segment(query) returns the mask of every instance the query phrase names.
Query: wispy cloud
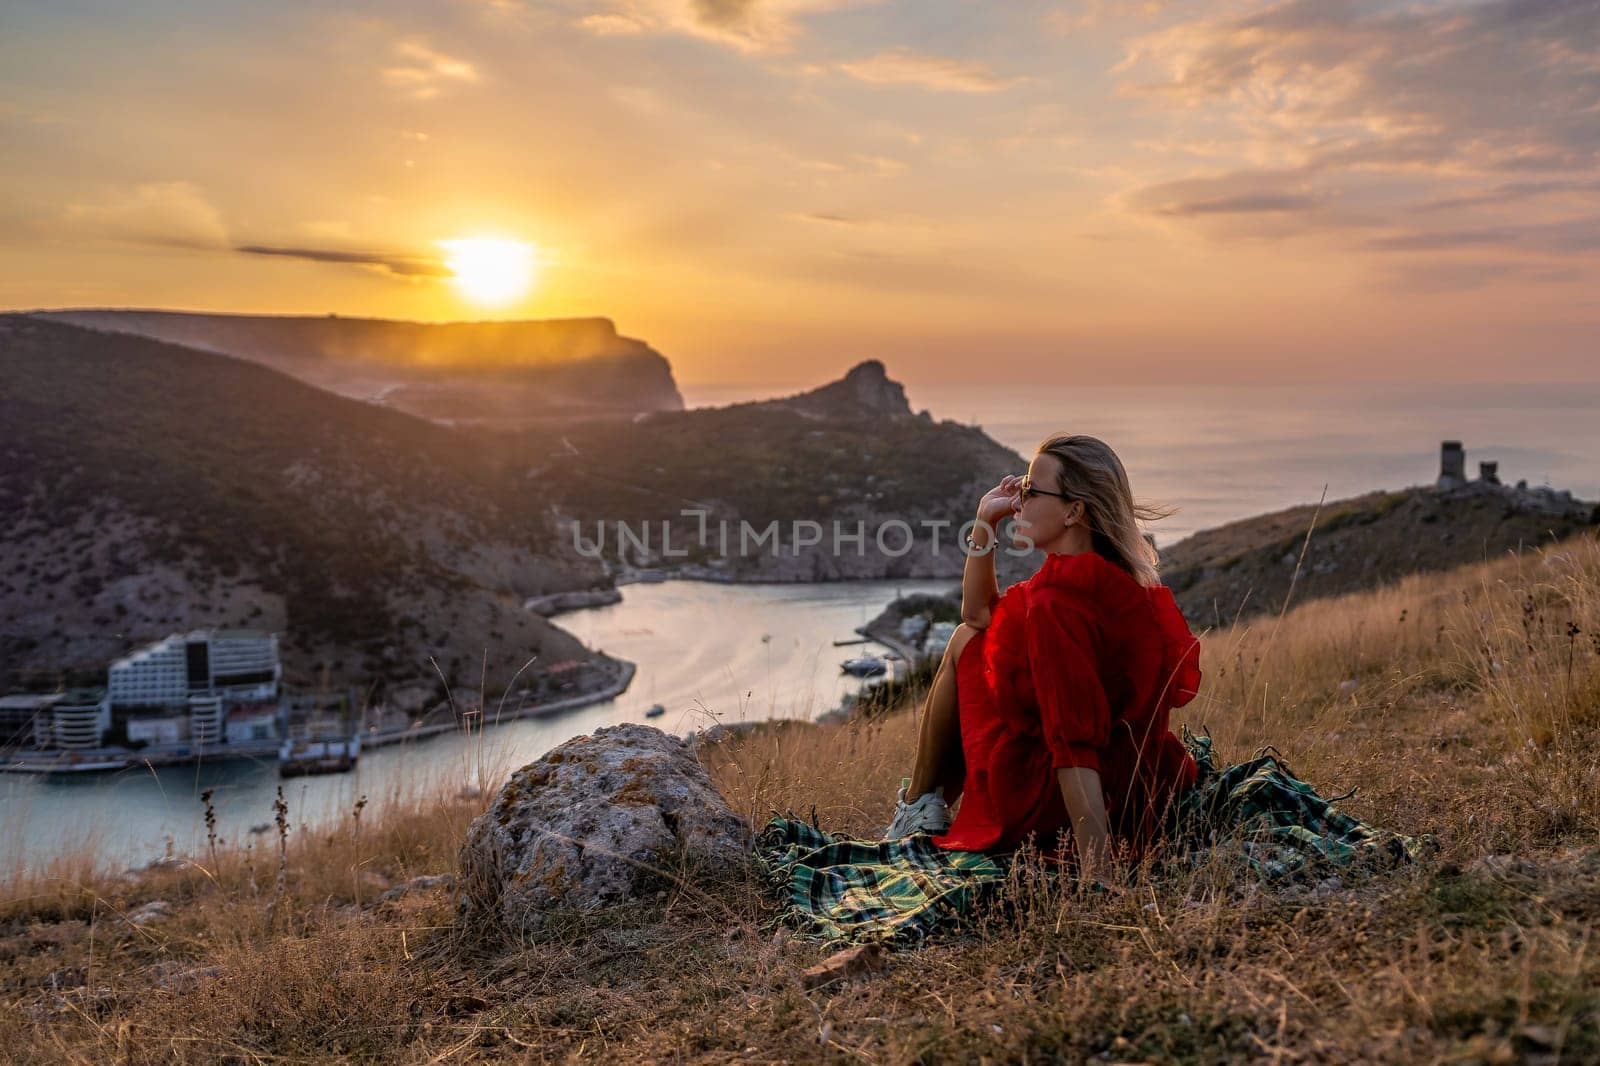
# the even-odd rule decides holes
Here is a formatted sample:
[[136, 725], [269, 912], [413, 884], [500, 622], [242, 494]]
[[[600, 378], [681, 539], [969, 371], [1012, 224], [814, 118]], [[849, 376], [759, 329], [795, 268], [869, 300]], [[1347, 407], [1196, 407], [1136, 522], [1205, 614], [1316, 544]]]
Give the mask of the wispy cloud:
[[573, 20], [577, 25], [597, 35], [680, 34], [711, 41], [750, 53], [787, 51], [805, 32], [805, 18], [828, 11], [874, 4], [883, 0], [611, 0], [598, 4], [568, 0], [565, 6], [576, 9]]
[[1252, 216], [1294, 214], [1298, 230], [1354, 238], [1354, 247], [1374, 252], [1478, 257], [1422, 264], [1396, 277], [1434, 290], [1476, 286], [1496, 277], [1564, 281], [1571, 268], [1506, 256], [1570, 256], [1589, 252], [1593, 218], [1600, 209], [1600, 66], [1600, 5], [1590, 0], [1496, 0], [1398, 5], [1384, 0], [1274, 0], [1239, 14], [1189, 19], [1134, 39], [1118, 68], [1119, 94], [1170, 112], [1188, 128], [1222, 142], [1234, 136], [1252, 159], [1271, 163], [1252, 171], [1224, 169], [1133, 190], [1122, 201], [1140, 212], [1194, 220], [1219, 237], [1258, 235]]
[[1500, 282], [1519, 281], [1543, 284], [1566, 284], [1581, 280], [1582, 272], [1572, 267], [1536, 265], [1512, 262], [1477, 261], [1438, 261], [1409, 263], [1375, 277], [1370, 286], [1379, 291], [1400, 290], [1423, 293], [1453, 293], [1483, 289]]
[[1600, 152], [1600, 111], [1594, 57], [1600, 50], [1600, 6], [1589, 0], [1492, 0], [1467, 6], [1459, 3], [1399, 6], [1378, 0], [1279, 0], [1244, 16], [1183, 22], [1135, 40], [1120, 66], [1123, 93], [1192, 113], [1203, 107], [1221, 113], [1260, 139], [1272, 138], [1300, 162], [1328, 169], [1421, 168], [1454, 174], [1581, 169], [1594, 166]]
[[435, 98], [447, 87], [453, 84], [475, 84], [482, 78], [472, 62], [435, 50], [424, 37], [409, 37], [395, 43], [394, 50], [398, 62], [383, 69], [380, 76], [386, 85], [412, 98], [422, 100]]
[[921, 53], [902, 47], [884, 51], [865, 59], [840, 63], [839, 69], [852, 77], [868, 83], [908, 85], [936, 91], [972, 93], [988, 93], [1002, 91], [1028, 80], [1020, 77], [1009, 77], [997, 74], [980, 62]]
[[190, 247], [224, 247], [228, 239], [227, 228], [219, 211], [196, 184], [184, 180], [141, 184], [98, 201], [71, 203], [63, 211], [63, 221], [67, 232], [85, 238]]
[[1061, 34], [1072, 34], [1095, 29], [1106, 23], [1129, 19], [1148, 20], [1160, 15], [1170, 4], [1170, 0], [1075, 0], [1075, 2], [1054, 7], [1045, 12], [1042, 19], [1044, 26], [1050, 31]]
[[314, 262], [348, 265], [370, 268], [398, 277], [449, 277], [452, 273], [439, 258], [375, 252], [338, 250], [334, 249], [261, 245], [239, 245], [232, 250], [247, 255], [291, 258]]

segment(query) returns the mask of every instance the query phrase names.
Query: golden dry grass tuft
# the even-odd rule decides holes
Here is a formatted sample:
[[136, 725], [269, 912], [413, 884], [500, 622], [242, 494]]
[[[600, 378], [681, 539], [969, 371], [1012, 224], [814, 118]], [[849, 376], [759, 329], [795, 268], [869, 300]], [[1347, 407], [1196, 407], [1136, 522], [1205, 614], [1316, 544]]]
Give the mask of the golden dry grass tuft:
[[[567, 1059], [733, 1061], [1388, 1061], [1579, 1062], [1600, 1059], [1600, 966], [1590, 940], [1600, 909], [1600, 544], [1590, 537], [1293, 610], [1282, 617], [1203, 635], [1204, 687], [1180, 715], [1233, 759], [1271, 743], [1325, 793], [1359, 787], [1345, 809], [1393, 829], [1437, 833], [1442, 851], [1420, 866], [1317, 890], [1258, 890], [1223, 853], [1201, 870], [1151, 872], [1111, 898], [1085, 898], [1038, 867], [1019, 863], [998, 905], [958, 932], [892, 957], [886, 973], [857, 983], [807, 992], [800, 975], [829, 949], [773, 932], [774, 905], [758, 881], [741, 874], [598, 915], [566, 915], [528, 943], [494, 949], [455, 928], [449, 891], [432, 889], [374, 906], [381, 887], [418, 875], [449, 873], [469, 819], [486, 803], [451, 790], [383, 802], [333, 828], [290, 834], [280, 899], [275, 846], [130, 878], [100, 868], [89, 851], [64, 855], [49, 869], [11, 877], [0, 904], [0, 1055], [20, 1061], [562, 1061]], [[702, 748], [702, 757], [731, 804], [759, 825], [774, 810], [793, 811], [842, 832], [870, 833], [885, 822], [915, 739], [914, 707], [874, 721], [833, 728], [777, 722]], [[127, 919], [154, 898], [172, 904], [172, 915], [135, 928]]]

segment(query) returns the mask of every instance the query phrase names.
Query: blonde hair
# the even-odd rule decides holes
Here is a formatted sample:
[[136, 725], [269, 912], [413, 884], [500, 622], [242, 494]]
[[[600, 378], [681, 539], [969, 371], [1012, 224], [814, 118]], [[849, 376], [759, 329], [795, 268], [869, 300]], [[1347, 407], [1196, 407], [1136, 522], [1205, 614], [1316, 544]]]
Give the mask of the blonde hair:
[[1060, 468], [1057, 489], [1073, 499], [1080, 500], [1085, 504], [1084, 520], [1090, 530], [1093, 549], [1131, 574], [1143, 587], [1160, 584], [1159, 558], [1152, 541], [1140, 530], [1139, 521], [1153, 521], [1168, 517], [1175, 511], [1135, 501], [1124, 466], [1110, 446], [1093, 436], [1057, 433], [1041, 442], [1036, 451], [1057, 458]]

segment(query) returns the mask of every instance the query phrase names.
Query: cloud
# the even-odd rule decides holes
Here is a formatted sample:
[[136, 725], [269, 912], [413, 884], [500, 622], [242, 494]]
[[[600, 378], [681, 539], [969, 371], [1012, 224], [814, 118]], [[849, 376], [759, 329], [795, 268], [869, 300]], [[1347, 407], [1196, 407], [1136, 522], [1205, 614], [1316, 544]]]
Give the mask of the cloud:
[[1169, 0], [1077, 0], [1077, 2], [1050, 9], [1044, 13], [1042, 20], [1045, 27], [1055, 33], [1065, 35], [1093, 29], [1105, 23], [1132, 19], [1149, 20], [1162, 13], [1169, 5]]
[[1404, 286], [1440, 291], [1476, 287], [1497, 278], [1564, 282], [1576, 267], [1562, 261], [1600, 248], [1595, 219], [1600, 216], [1600, 5], [1593, 0], [1496, 0], [1396, 3], [1392, 0], [1269, 0], [1220, 16], [1192, 17], [1134, 39], [1118, 66], [1119, 94], [1171, 115], [1183, 139], [1236, 147], [1229, 168], [1219, 155], [1209, 172], [1129, 190], [1120, 201], [1135, 212], [1185, 220], [1217, 238], [1254, 237], [1269, 229], [1327, 236], [1376, 255], [1415, 257], [1391, 277]]
[[1451, 293], [1481, 289], [1493, 284], [1509, 280], [1548, 284], [1567, 284], [1583, 279], [1582, 271], [1569, 267], [1548, 267], [1510, 262], [1486, 261], [1443, 261], [1410, 263], [1380, 276], [1372, 281], [1372, 287], [1381, 291], [1402, 290], [1420, 293]]
[[788, 50], [805, 33], [804, 20], [810, 16], [834, 10], [876, 4], [883, 0], [611, 0], [598, 4], [565, 0], [563, 6], [583, 13], [574, 15], [574, 23], [597, 36], [652, 34], [680, 34], [718, 43], [748, 53], [780, 52]]
[[436, 50], [423, 37], [408, 37], [396, 43], [393, 49], [400, 62], [383, 69], [381, 73], [382, 80], [392, 88], [412, 98], [422, 100], [435, 98], [450, 84], [474, 84], [482, 80], [475, 66], [466, 60], [447, 55]]
[[[1124, 198], [1125, 205], [1137, 212], [1172, 218], [1213, 217], [1228, 225], [1230, 216], [1292, 215], [1306, 217], [1331, 214], [1333, 207], [1315, 194], [1305, 176], [1298, 171], [1237, 171], [1210, 177], [1174, 181], [1138, 188]], [[1246, 226], [1254, 224], [1247, 219], [1237, 224]]]
[[1028, 80], [1020, 77], [1007, 77], [994, 73], [981, 63], [920, 53], [902, 47], [884, 51], [866, 59], [838, 64], [840, 70], [856, 79], [873, 84], [892, 84], [909, 85], [936, 91], [986, 93], [1002, 91]]
[[1477, 4], [1441, 3], [1400, 7], [1381, 0], [1278, 0], [1241, 17], [1190, 20], [1134, 40], [1118, 69], [1122, 93], [1188, 112], [1213, 108], [1258, 135], [1275, 135], [1305, 163], [1339, 166], [1451, 168], [1459, 174], [1590, 168], [1600, 157], [1600, 111], [1594, 57], [1600, 50], [1600, 7], [1591, 0], [1489, 0]]
[[225, 247], [228, 241], [227, 229], [220, 213], [197, 185], [184, 181], [145, 183], [102, 201], [67, 205], [62, 219], [68, 231], [92, 238], [183, 247]]
[[1317, 205], [1314, 197], [1303, 195], [1266, 193], [1226, 196], [1161, 204], [1154, 208], [1155, 213], [1177, 217], [1211, 214], [1246, 214], [1270, 212], [1287, 212], [1308, 211]]
[[1592, 194], [1600, 194], [1600, 179], [1587, 180], [1561, 180], [1501, 183], [1479, 191], [1465, 191], [1442, 197], [1417, 205], [1415, 209], [1420, 212], [1437, 212], [1473, 207], [1508, 205], [1521, 205], [1574, 193], [1576, 201], [1592, 200]]
[[258, 256], [284, 257], [322, 263], [350, 265], [371, 268], [397, 277], [449, 277], [453, 274], [442, 261], [431, 257], [315, 248], [260, 245], [239, 245], [232, 250], [244, 254]]

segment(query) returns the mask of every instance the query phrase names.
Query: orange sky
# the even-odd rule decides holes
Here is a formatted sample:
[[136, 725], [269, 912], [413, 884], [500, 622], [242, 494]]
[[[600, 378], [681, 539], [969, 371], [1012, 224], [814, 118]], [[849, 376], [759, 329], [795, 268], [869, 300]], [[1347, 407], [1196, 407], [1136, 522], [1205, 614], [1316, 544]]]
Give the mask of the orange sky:
[[[1538, 1], [1170, 3], [1148, 0], [1035, 3], [694, 0], [376, 2], [345, 5], [158, 0], [129, 7], [65, 1], [5, 15], [0, 62], [0, 307], [134, 306], [442, 319], [603, 315], [663, 351], [684, 383], [818, 380], [874, 355], [906, 382], [994, 381], [1599, 380], [1600, 122], [1600, 8]], [[482, 234], [536, 244], [540, 279], [523, 300], [476, 307], [445, 277], [440, 241]]]

